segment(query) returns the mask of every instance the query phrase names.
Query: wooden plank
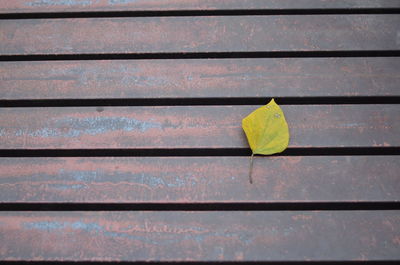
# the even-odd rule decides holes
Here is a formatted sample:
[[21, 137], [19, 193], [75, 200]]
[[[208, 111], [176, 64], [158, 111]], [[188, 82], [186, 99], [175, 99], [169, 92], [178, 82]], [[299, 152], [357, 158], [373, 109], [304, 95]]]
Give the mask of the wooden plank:
[[249, 157], [154, 157], [58, 158], [1, 158], [0, 163], [0, 202], [91, 203], [207, 203], [289, 202], [355, 202], [400, 201], [400, 183], [399, 179], [400, 163], [400, 156], [338, 156], [306, 157], [297, 156], [293, 157], [256, 157], [254, 164], [253, 178], [256, 184], [249, 184], [248, 177]]
[[242, 59], [157, 60], [79, 61], [32, 61], [0, 62], [0, 99], [14, 100], [19, 99], [55, 99], [152, 98], [199, 98], [222, 97], [263, 97], [267, 95], [274, 97], [352, 96], [400, 96], [398, 85], [400, 81], [400, 57], [373, 57], [371, 58], [298, 58]]
[[329, 261], [371, 260], [400, 260], [400, 211], [336, 211], [308, 212], [293, 212], [0, 212], [0, 238], [3, 238], [0, 256], [0, 260], [67, 261], [98, 261], [102, 260], [113, 261]]
[[144, 17], [122, 18], [44, 19], [0, 20], [0, 54], [7, 55], [41, 54], [140, 53], [212, 52], [274, 51], [379, 50], [399, 50], [399, 41], [397, 37], [398, 26], [400, 22], [400, 15], [294, 15], [292, 16], [234, 16], [206, 17]]
[[206, 1], [192, 0], [134, 0], [98, 0], [94, 1], [90, 0], [15, 0], [11, 1], [7, 0], [0, 0], [0, 13], [18, 13], [41, 12], [66, 12], [115, 11], [156, 11], [179, 10], [210, 10], [221, 9], [226, 10], [249, 9], [268, 9], [272, 10], [291, 9], [305, 9], [328, 8], [396, 8], [400, 7], [399, 1], [394, 0], [351, 0], [338, 0], [334, 1], [318, 0], [266, 0], [262, 1], [246, 0], [210, 0]]
[[[92, 107], [72, 108], [68, 107], [54, 108], [0, 108], [0, 119], [2, 123], [0, 134], [0, 149], [55, 149], [86, 148], [90, 149], [105, 148], [243, 148], [248, 146], [244, 133], [241, 127], [241, 120], [259, 106], [176, 106], [172, 107]], [[399, 138], [400, 130], [400, 106], [389, 105], [316, 105], [282, 106], [291, 132], [290, 147], [360, 147], [383, 146], [400, 146]]]

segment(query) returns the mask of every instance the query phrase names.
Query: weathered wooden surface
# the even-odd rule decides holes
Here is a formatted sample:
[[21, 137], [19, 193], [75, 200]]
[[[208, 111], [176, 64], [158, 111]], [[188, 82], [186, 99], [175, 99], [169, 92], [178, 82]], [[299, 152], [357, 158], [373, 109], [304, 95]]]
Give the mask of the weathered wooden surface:
[[147, 17], [125, 18], [39, 19], [9, 20], [0, 20], [0, 53], [4, 55], [29, 54], [40, 54], [135, 53], [215, 52], [268, 51], [315, 51], [338, 50], [394, 50], [399, 49], [398, 28], [400, 21], [400, 15], [295, 15], [291, 16], [244, 16], [226, 17], [222, 16], [210, 17]]
[[255, 184], [248, 184], [248, 175], [249, 157], [116, 157], [94, 158], [1, 158], [0, 163], [0, 202], [43, 202], [47, 203], [58, 202], [101, 203], [105, 202], [120, 203], [140, 203], [145, 202], [176, 203], [227, 202], [231, 203], [246, 202], [373, 202], [383, 201], [400, 202], [400, 156], [357, 156], [307, 157], [295, 156], [293, 157], [256, 157], [254, 165], [253, 177]]
[[[380, 13], [386, 8], [400, 8], [400, 1], [267, 0], [263, 1], [237, 0], [15, 0], [0, 0], [0, 54], [5, 61], [0, 63], [0, 100], [30, 100], [40, 108], [0, 108], [0, 149], [4, 155], [11, 150], [35, 150], [36, 155], [53, 154], [42, 150], [90, 149], [95, 155], [111, 149], [118, 155], [124, 149], [169, 149], [172, 155], [175, 148], [247, 148], [248, 144], [241, 128], [241, 119], [259, 106], [44, 107], [42, 99], [71, 99], [79, 105], [80, 99], [116, 99], [120, 102], [146, 102], [142, 99], [173, 98], [225, 98], [321, 97], [322, 101], [335, 96], [357, 100], [357, 96], [368, 97], [399, 96], [400, 62], [398, 57], [370, 57], [378, 54], [367, 51], [390, 51], [380, 55], [395, 54], [400, 49], [399, 32], [400, 18], [399, 14], [362, 15], [363, 11]], [[379, 205], [391, 205], [393, 210], [400, 201], [400, 156], [307, 156], [307, 148], [345, 147], [349, 151], [361, 147], [400, 147], [400, 104], [328, 105], [283, 105], [291, 135], [290, 147], [302, 147], [305, 156], [256, 157], [252, 185], [248, 181], [249, 157], [229, 157], [229, 150], [221, 157], [5, 157], [0, 159], [0, 216], [0, 261], [201, 261], [373, 261], [400, 261], [400, 211], [384, 210]], [[162, 60], [81, 60], [80, 54], [93, 54], [84, 58], [109, 59], [115, 54], [166, 53], [185, 54], [222, 52], [219, 56], [229, 57], [231, 52], [254, 52], [251, 56], [264, 55], [258, 52], [275, 52], [290, 57], [306, 50], [309, 57], [332, 54], [336, 56], [365, 54], [363, 58], [282, 58]], [[205, 205], [238, 206], [240, 211], [103, 211], [111, 205], [122, 206], [122, 202], [154, 209], [154, 205], [192, 205], [194, 209]], [[248, 203], [255, 205], [288, 205], [294, 209], [303, 203], [321, 206], [323, 211], [249, 211]], [[366, 205], [370, 211], [332, 211], [332, 203], [339, 205]], [[19, 211], [29, 208], [32, 202], [51, 207], [58, 205], [60, 211]], [[207, 10], [242, 10], [234, 16], [204, 16]], [[57, 56], [18, 57], [18, 55], [65, 55], [71, 61], [43, 61]], [[86, 212], [69, 211], [66, 205], [80, 207], [88, 203], [96, 207]], [[162, 12], [140, 12], [145, 11], [178, 11], [170, 14], [182, 15], [184, 10], [200, 11], [174, 17]], [[50, 13], [29, 16], [42, 18], [24, 19], [24, 13]], [[263, 10], [263, 15], [251, 15], [247, 10]], [[324, 10], [337, 15], [310, 15]], [[51, 12], [95, 12], [99, 13], [56, 14]], [[173, 58], [169, 55], [155, 54], [155, 58]], [[288, 11], [299, 15], [276, 15]], [[376, 148], [378, 154], [388, 149]], [[15, 210], [6, 213], [4, 206]], [[344, 15], [344, 11], [361, 14]], [[19, 107], [26, 101], [17, 101]]]
[[1, 212], [0, 233], [2, 240], [0, 260], [58, 260], [81, 261], [85, 260], [160, 261], [281, 261], [308, 260], [318, 261], [367, 260], [396, 260], [400, 258], [400, 213], [396, 211], [326, 211], [322, 212], [27, 212], [23, 213], [9, 212]]
[[[0, 134], [0, 149], [25, 149], [118, 148], [244, 148], [248, 146], [245, 136], [241, 127], [241, 120], [259, 106], [175, 106], [173, 107], [133, 107], [31, 108], [6, 108], [0, 109], [0, 119], [2, 123]], [[391, 105], [315, 105], [283, 106], [286, 118], [290, 126], [290, 147], [358, 147], [389, 146], [398, 147], [400, 143], [399, 135], [400, 131], [400, 109], [398, 105]]]
[[233, 97], [302, 97], [325, 96], [400, 96], [398, 85], [400, 81], [400, 57], [373, 57], [371, 58], [298, 58], [242, 59], [157, 60], [79, 61], [44, 61], [0, 62], [0, 99], [82, 99], [95, 98], [99, 99], [110, 98], [191, 98]]
[[265, 0], [261, 1], [247, 0], [209, 0], [207, 1], [199, 0], [107, 0], [14, 0], [0, 0], [0, 13], [17, 13], [40, 12], [51, 12], [114, 11], [149, 11], [172, 10], [211, 10], [220, 9], [225, 10], [248, 9], [269, 9], [273, 10], [290, 9], [304, 9], [327, 8], [400, 8], [399, 2], [395, 0], [354, 0], [350, 1], [346, 0], [337, 0], [333, 1], [327, 0]]

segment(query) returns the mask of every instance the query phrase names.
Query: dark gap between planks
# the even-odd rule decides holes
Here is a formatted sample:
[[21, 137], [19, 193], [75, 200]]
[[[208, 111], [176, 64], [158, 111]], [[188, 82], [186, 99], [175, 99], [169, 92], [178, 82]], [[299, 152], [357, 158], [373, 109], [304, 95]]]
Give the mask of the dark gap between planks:
[[[0, 149], [0, 157], [110, 157], [114, 156], [119, 157], [180, 157], [187, 156], [194, 157], [199, 156], [203, 157], [214, 156], [250, 156], [252, 151], [248, 148], [180, 148], [176, 149], [11, 149]], [[272, 156], [348, 156], [395, 155], [400, 155], [400, 147], [337, 147], [333, 148], [288, 148], [283, 152]]]
[[0, 61], [47, 61], [70, 60], [119, 60], [136, 59], [134, 60], [149, 59], [231, 59], [235, 58], [239, 59], [254, 58], [319, 58], [342, 57], [400, 57], [400, 50], [354, 50], [352, 51], [274, 51], [236, 52], [211, 52], [163, 53], [122, 53], [86, 54], [41, 54], [19, 55], [0, 55]]
[[226, 10], [177, 10], [143, 11], [97, 11], [89, 12], [60, 12], [20, 13], [10, 13], [0, 14], [0, 19], [52, 19], [75, 18], [104, 18], [127, 17], [171, 17], [194, 16], [237, 16], [270, 15], [332, 15], [355, 14], [400, 14], [400, 8], [329, 8], [325, 9], [256, 9], [250, 10], [246, 9]]
[[400, 202], [288, 202], [248, 203], [170, 203], [142, 203], [137, 203], [0, 203], [0, 211], [326, 211], [343, 211], [366, 210], [400, 210]]
[[[267, 97], [240, 97], [224, 98], [220, 98], [134, 98], [95, 99], [46, 99], [38, 100], [34, 99], [26, 100], [0, 100], [0, 107], [71, 107], [106, 106], [200, 106], [205, 105], [209, 106], [224, 105], [264, 105], [273, 98]], [[327, 104], [331, 105], [354, 104], [400, 104], [400, 96], [358, 96], [340, 97], [337, 96], [333, 97], [274, 97], [275, 101], [280, 105], [322, 105]]]

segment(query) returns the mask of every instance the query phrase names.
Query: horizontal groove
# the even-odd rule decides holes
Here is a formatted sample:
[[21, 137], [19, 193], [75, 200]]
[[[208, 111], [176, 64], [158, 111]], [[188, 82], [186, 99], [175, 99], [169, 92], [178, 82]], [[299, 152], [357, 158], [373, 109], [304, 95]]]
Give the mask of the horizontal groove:
[[130, 59], [134, 60], [163, 59], [230, 59], [235, 58], [239, 59], [244, 58], [317, 58], [340, 57], [400, 57], [400, 50], [350, 50], [348, 51], [262, 51], [240, 52], [233, 51], [231, 52], [187, 52], [165, 53], [117, 53], [69, 54], [31, 54], [25, 55], [21, 54], [9, 55], [0, 55], [0, 61], [37, 61], [82, 60], [125, 60]]
[[183, 262], [175, 261], [160, 262], [154, 261], [135, 261], [131, 262], [123, 261], [29, 261], [18, 260], [14, 261], [0, 261], [0, 265], [12, 265], [16, 264], [29, 265], [43, 264], [52, 265], [87, 265], [85, 264], [94, 265], [161, 265], [390, 265], [394, 264], [398, 265], [400, 261], [396, 261], [392, 260], [384, 261], [383, 260], [379, 261], [376, 260], [372, 261], [362, 260], [364, 261], [259, 261], [255, 262], [249, 261], [233, 261], [209, 262], [211, 261], [203, 262], [193, 262], [187, 261]]
[[400, 202], [289, 202], [285, 203], [279, 202], [270, 202], [266, 203], [0, 203], [0, 211], [342, 211], [365, 210], [400, 210]]
[[[121, 157], [178, 157], [189, 156], [193, 157], [224, 156], [250, 156], [252, 151], [248, 148], [179, 148], [177, 149], [54, 149], [16, 149], [12, 150], [4, 149], [0, 149], [0, 157], [114, 157], [112, 156]], [[345, 156], [356, 155], [360, 156], [383, 155], [400, 155], [400, 147], [333, 147], [328, 148], [288, 148], [283, 152], [272, 156]]]
[[0, 19], [52, 19], [75, 18], [104, 18], [127, 17], [165, 17], [210, 16], [242, 16], [265, 15], [332, 15], [355, 14], [400, 14], [400, 8], [327, 8], [325, 9], [319, 8], [317, 9], [248, 9], [222, 10], [171, 10], [137, 11], [113, 11], [61, 12], [45, 12], [23, 13], [8, 13], [0, 14]]
[[[23, 100], [0, 100], [0, 107], [71, 107], [106, 106], [196, 106], [243, 105], [262, 105], [272, 99], [268, 97], [233, 97], [229, 98], [223, 97], [219, 98], [147, 98], [95, 99], [37, 99]], [[400, 96], [353, 96], [349, 97], [274, 97], [275, 101], [281, 105], [323, 105], [327, 104], [331, 105], [354, 104], [400, 104]]]

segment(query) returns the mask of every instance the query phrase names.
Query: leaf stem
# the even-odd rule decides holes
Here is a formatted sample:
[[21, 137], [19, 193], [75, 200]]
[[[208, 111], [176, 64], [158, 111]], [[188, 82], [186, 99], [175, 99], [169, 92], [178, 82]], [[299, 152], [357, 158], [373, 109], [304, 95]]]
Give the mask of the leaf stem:
[[251, 185], [253, 182], [252, 178], [253, 164], [253, 160], [254, 154], [253, 152], [250, 158], [250, 162], [249, 173], [249, 181]]

